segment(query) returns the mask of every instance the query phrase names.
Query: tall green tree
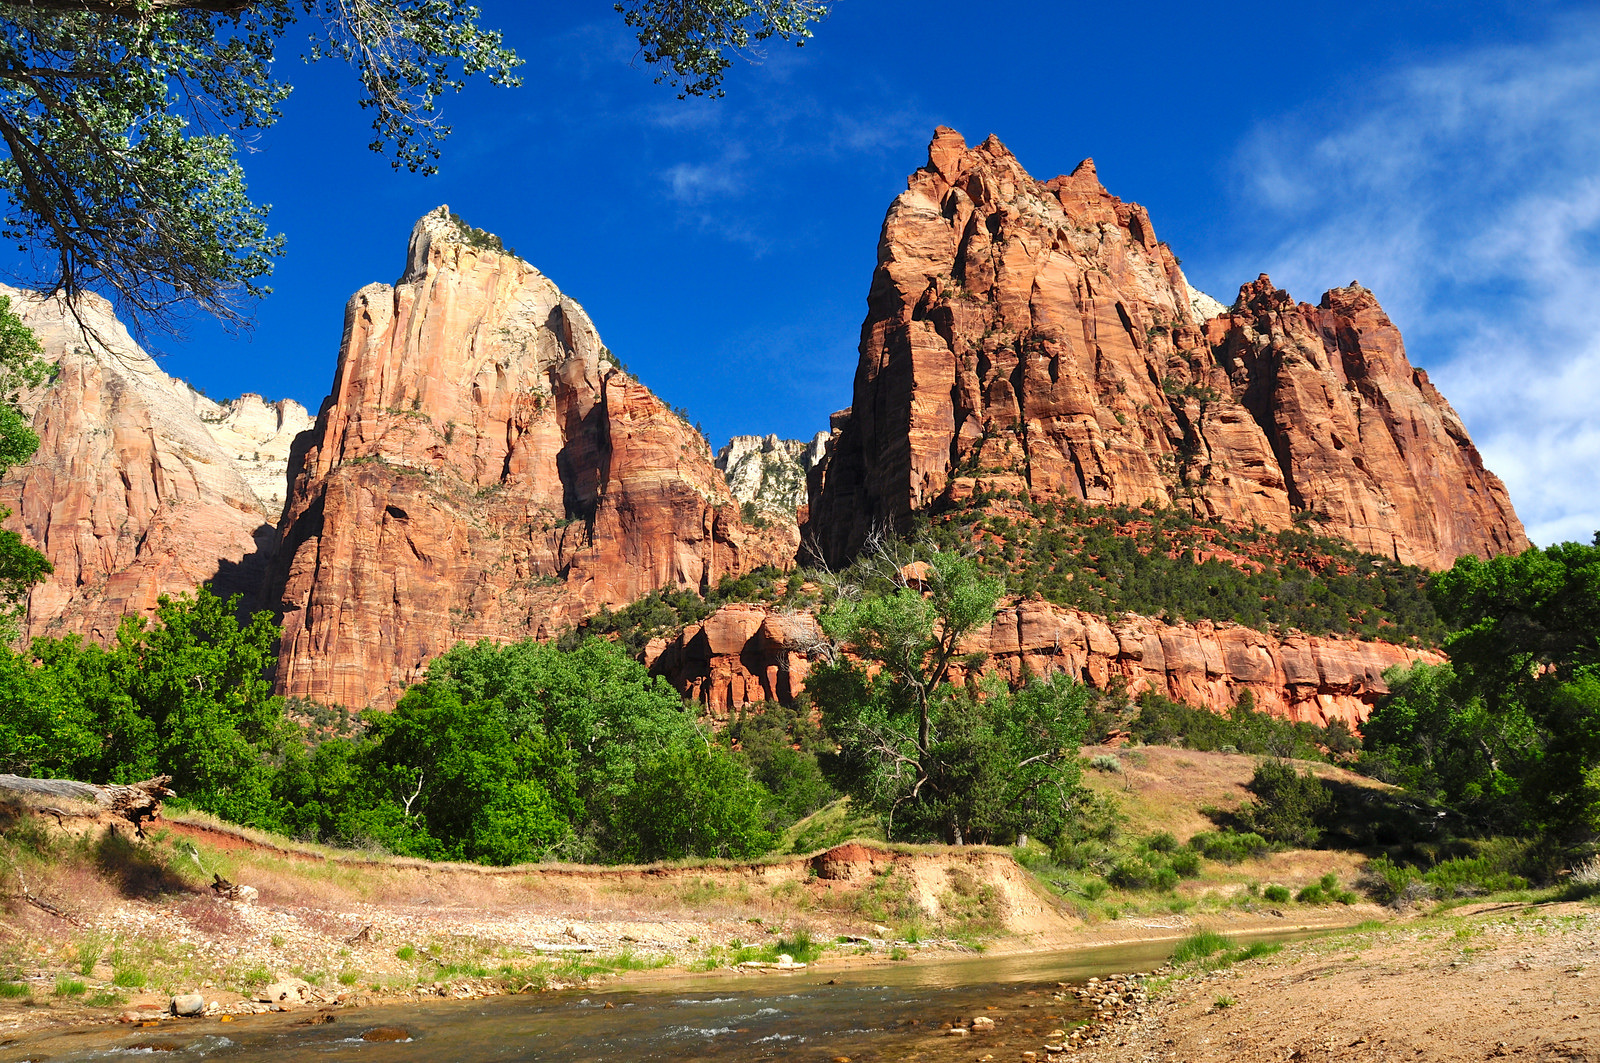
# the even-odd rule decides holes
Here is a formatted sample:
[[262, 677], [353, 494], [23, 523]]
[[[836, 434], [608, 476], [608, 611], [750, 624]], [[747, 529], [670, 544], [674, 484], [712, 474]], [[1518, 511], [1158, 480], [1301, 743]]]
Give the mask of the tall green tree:
[[973, 559], [936, 551], [914, 568], [895, 549], [880, 544], [847, 576], [833, 606], [822, 613], [822, 627], [849, 654], [871, 664], [869, 668], [842, 657], [813, 671], [806, 684], [828, 730], [841, 746], [832, 764], [836, 784], [859, 806], [881, 815], [891, 836], [915, 839], [940, 838], [955, 843], [1012, 841], [1020, 832], [1049, 837], [1059, 833], [1076, 793], [1078, 750], [1092, 693], [1063, 676], [1028, 682], [1014, 693], [995, 681], [967, 686], [950, 683], [952, 668], [963, 661], [961, 642], [993, 618], [1003, 584], [981, 576]]
[[[175, 308], [188, 303], [229, 320], [241, 319], [241, 300], [261, 295], [283, 237], [269, 233], [266, 207], [251, 201], [237, 156], [237, 139], [273, 125], [290, 90], [277, 59], [281, 40], [297, 24], [312, 24], [305, 59], [333, 58], [348, 63], [358, 75], [358, 104], [372, 114], [373, 148], [411, 171], [431, 172], [450, 128], [441, 121], [437, 101], [475, 75], [511, 87], [520, 60], [467, 0], [11, 0], [0, 4], [0, 185], [11, 201], [0, 233], [35, 255], [37, 285], [73, 298], [86, 289], [109, 295], [141, 325], [169, 325]], [[730, 55], [775, 36], [802, 43], [826, 8], [810, 0], [630, 0], [615, 7], [638, 35], [642, 57], [687, 94], [718, 93]]]
[[291, 736], [266, 677], [278, 635], [270, 614], [260, 612], [243, 625], [236, 618], [239, 599], [222, 600], [203, 588], [193, 597], [161, 598], [154, 620], [125, 619], [112, 646], [101, 648], [78, 639], [36, 639], [27, 654], [6, 653], [0, 660], [0, 761], [29, 774], [63, 776], [93, 782], [132, 782], [158, 774], [171, 774], [179, 800], [238, 822], [275, 826], [271, 791], [275, 766]]
[[1375, 711], [1366, 728], [1367, 746], [1411, 771], [1413, 780], [1505, 827], [1537, 831], [1567, 842], [1581, 840], [1600, 832], [1600, 568], [1600, 538], [1592, 545], [1567, 543], [1484, 560], [1466, 556], [1429, 583], [1435, 610], [1454, 628], [1444, 644], [1451, 664], [1443, 668], [1419, 667], [1392, 682], [1393, 692]]

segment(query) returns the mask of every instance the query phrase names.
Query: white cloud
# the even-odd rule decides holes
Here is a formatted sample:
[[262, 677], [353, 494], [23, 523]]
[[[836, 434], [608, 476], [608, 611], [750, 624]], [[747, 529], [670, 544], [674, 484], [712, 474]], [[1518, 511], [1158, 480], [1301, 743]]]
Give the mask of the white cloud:
[[699, 164], [679, 163], [666, 170], [662, 176], [673, 199], [685, 204], [698, 204], [713, 196], [736, 195], [743, 191], [744, 183], [738, 171], [743, 152], [732, 151], [716, 162]]
[[1543, 44], [1482, 49], [1395, 73], [1328, 111], [1282, 117], [1253, 136], [1239, 153], [1241, 188], [1252, 221], [1269, 243], [1242, 250], [1236, 265], [1241, 276], [1265, 263], [1275, 282], [1305, 300], [1356, 278], [1374, 290], [1406, 335], [1413, 360], [1425, 366], [1465, 419], [1488, 464], [1504, 479], [1534, 541], [1588, 540], [1600, 524], [1600, 333], [1594, 318], [1600, 294], [1600, 18], [1559, 23]]

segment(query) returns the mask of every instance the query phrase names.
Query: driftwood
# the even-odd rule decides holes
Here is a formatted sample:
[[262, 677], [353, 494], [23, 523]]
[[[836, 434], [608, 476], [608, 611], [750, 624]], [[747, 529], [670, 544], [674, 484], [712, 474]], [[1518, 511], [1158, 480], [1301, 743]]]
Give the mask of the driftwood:
[[57, 818], [108, 813], [123, 818], [133, 824], [139, 836], [143, 836], [142, 822], [158, 817], [163, 798], [173, 796], [173, 791], [167, 787], [172, 778], [167, 775], [158, 776], [130, 785], [113, 784], [97, 785], [62, 779], [35, 779], [0, 773], [0, 798], [10, 795], [34, 799], [50, 799], [81, 802], [95, 806], [95, 813], [76, 812], [50, 806], [38, 809]]

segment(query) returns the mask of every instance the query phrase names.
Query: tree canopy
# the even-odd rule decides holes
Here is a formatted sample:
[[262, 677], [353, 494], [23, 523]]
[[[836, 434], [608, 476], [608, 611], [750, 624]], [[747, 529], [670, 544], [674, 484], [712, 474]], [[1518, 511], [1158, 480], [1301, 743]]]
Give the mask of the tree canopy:
[[880, 543], [839, 580], [837, 601], [820, 616], [824, 630], [849, 652], [878, 667], [872, 671], [843, 658], [813, 670], [806, 684], [840, 750], [832, 763], [833, 782], [862, 809], [881, 816], [890, 836], [918, 840], [1010, 843], [1023, 833], [1052, 838], [1062, 830], [1077, 793], [1078, 752], [1092, 691], [1062, 675], [1027, 681], [1015, 692], [998, 679], [952, 684], [953, 667], [968, 662], [959, 651], [963, 640], [991, 620], [1004, 584], [981, 576], [972, 558], [932, 550], [918, 566], [900, 544]]
[[[237, 155], [238, 140], [273, 125], [290, 90], [277, 64], [280, 43], [294, 26], [311, 24], [305, 59], [340, 59], [357, 72], [359, 106], [372, 113], [372, 148], [410, 171], [432, 172], [448, 130], [436, 104], [471, 76], [514, 87], [521, 60], [464, 0], [14, 0], [0, 4], [0, 187], [10, 200], [0, 233], [33, 257], [33, 284], [71, 298], [88, 289], [110, 296], [141, 326], [170, 327], [174, 310], [188, 304], [229, 320], [241, 320], [243, 300], [262, 295], [284, 238], [269, 231], [268, 208], [251, 200]], [[641, 57], [686, 94], [719, 94], [729, 58], [773, 37], [802, 43], [827, 6], [814, 0], [632, 0], [614, 6], [638, 37]]]
[[1403, 780], [1453, 802], [1497, 828], [1535, 831], [1573, 841], [1600, 832], [1600, 536], [1593, 545], [1567, 543], [1484, 560], [1468, 556], [1432, 579], [1429, 592], [1439, 613], [1455, 629], [1445, 642], [1450, 664], [1418, 667], [1390, 678], [1391, 694], [1375, 710], [1365, 729], [1367, 749], [1397, 769]]

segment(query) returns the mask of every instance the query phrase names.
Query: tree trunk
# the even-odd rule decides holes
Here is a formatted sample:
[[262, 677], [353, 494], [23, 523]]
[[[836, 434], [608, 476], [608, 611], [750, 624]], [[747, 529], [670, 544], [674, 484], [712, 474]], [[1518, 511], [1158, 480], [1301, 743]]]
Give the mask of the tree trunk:
[[[34, 779], [0, 773], [0, 797], [42, 798], [93, 804], [99, 812], [110, 813], [130, 821], [142, 836], [142, 821], [155, 818], [159, 815], [162, 799], [174, 795], [168, 784], [172, 781], [169, 775], [161, 775], [130, 785], [111, 784], [97, 785], [62, 779]], [[39, 810], [60, 816], [85, 814], [45, 806]]]

